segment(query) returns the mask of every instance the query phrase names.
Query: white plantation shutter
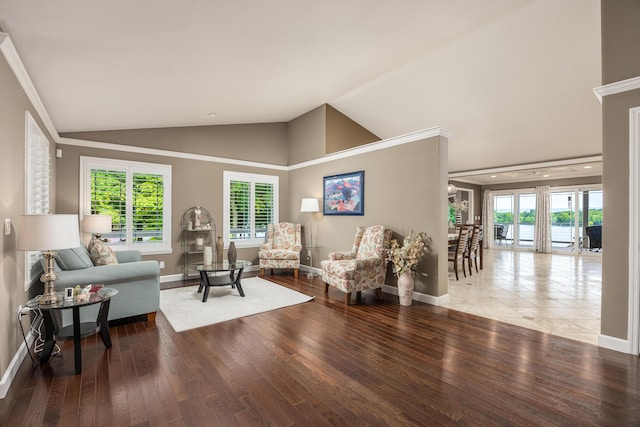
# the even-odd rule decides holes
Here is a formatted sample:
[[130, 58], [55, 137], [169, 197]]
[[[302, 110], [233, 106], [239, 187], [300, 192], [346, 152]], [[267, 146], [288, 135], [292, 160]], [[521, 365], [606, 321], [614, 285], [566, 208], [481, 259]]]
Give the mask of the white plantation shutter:
[[[25, 214], [47, 214], [50, 210], [49, 198], [51, 165], [51, 161], [49, 151], [49, 142], [29, 112], [27, 110], [26, 117], [25, 184]], [[29, 251], [25, 253], [25, 290], [27, 290], [36, 277], [32, 277], [32, 270], [34, 265], [38, 260], [40, 252]], [[38, 270], [34, 274], [41, 274]]]
[[226, 246], [232, 240], [239, 246], [257, 246], [265, 242], [267, 224], [278, 221], [278, 176], [273, 176], [242, 173], [224, 171], [224, 239]]
[[154, 244], [163, 241], [163, 212], [164, 208], [163, 199], [164, 194], [163, 175], [151, 174], [133, 173], [133, 189], [132, 193], [133, 201], [133, 238], [135, 242], [140, 242], [146, 244]]
[[97, 158], [81, 157], [81, 167], [83, 171], [83, 180], [81, 192], [81, 205], [87, 214], [107, 214], [112, 216], [112, 233], [103, 233], [103, 238], [107, 238], [110, 246], [116, 249], [136, 249], [146, 254], [157, 253], [167, 253], [171, 251], [171, 223], [170, 219], [171, 181], [171, 166], [165, 165]]

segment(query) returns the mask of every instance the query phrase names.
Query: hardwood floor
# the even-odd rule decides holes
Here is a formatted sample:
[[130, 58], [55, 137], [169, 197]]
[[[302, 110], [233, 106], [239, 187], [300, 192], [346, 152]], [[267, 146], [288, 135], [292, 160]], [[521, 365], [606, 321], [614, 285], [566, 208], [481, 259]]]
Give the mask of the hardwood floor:
[[378, 303], [366, 292], [360, 304], [345, 308], [343, 294], [331, 288], [327, 297], [320, 279], [293, 278], [290, 273], [266, 278], [317, 298], [312, 302], [176, 334], [160, 311], [154, 324], [141, 321], [112, 326], [113, 348], [106, 350], [97, 335], [83, 340], [83, 374], [74, 375], [72, 342], [65, 342], [62, 356], [32, 370], [28, 359], [23, 363], [6, 398], [0, 401], [0, 426], [64, 426], [245, 426], [266, 425], [285, 426], [362, 425], [585, 426], [640, 426], [640, 367], [638, 358], [544, 333], [444, 308], [415, 303], [410, 307], [400, 307], [396, 297], [385, 294]]

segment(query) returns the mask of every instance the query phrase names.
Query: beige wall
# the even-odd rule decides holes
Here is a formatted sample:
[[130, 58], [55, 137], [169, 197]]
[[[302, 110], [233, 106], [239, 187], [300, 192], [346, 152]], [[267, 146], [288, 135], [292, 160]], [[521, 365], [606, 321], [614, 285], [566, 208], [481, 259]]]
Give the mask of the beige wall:
[[[428, 278], [416, 277], [416, 291], [436, 296], [447, 294], [446, 197], [446, 177], [447, 143], [446, 138], [436, 137], [407, 144], [290, 171], [290, 218], [304, 225], [304, 241], [309, 242], [309, 217], [299, 212], [299, 200], [304, 197], [317, 197], [322, 205], [323, 187], [323, 177], [341, 173], [365, 170], [364, 216], [331, 216], [315, 215], [317, 228], [314, 234], [320, 248], [317, 260], [326, 259], [329, 252], [351, 249], [356, 226], [381, 224], [393, 230], [395, 238], [401, 237], [412, 231], [424, 231], [434, 239], [433, 250], [420, 268], [429, 274]], [[386, 283], [395, 282], [390, 275]]]
[[[25, 111], [29, 110], [50, 142], [50, 153], [53, 158], [55, 151], [55, 144], [11, 70], [3, 55], [0, 55], [0, 142], [2, 149], [0, 160], [0, 215], [3, 224], [6, 217], [12, 220], [12, 235], [6, 236], [2, 232], [2, 243], [0, 247], [0, 326], [0, 379], [4, 375], [16, 352], [23, 343], [17, 324], [16, 315], [18, 306], [25, 303], [29, 298], [24, 289], [24, 253], [16, 249], [16, 236], [20, 231], [15, 228], [19, 215], [24, 214], [25, 202]], [[55, 207], [55, 194], [51, 195], [51, 207]], [[52, 171], [52, 179], [55, 179], [55, 165]], [[24, 324], [28, 329], [28, 321], [25, 317]]]
[[640, 56], [638, 52], [638, 42], [640, 38], [640, 24], [638, 20], [640, 15], [640, 0], [601, 0], [602, 38], [602, 73], [603, 85], [640, 76]]
[[[605, 220], [603, 226], [603, 244], [606, 249], [603, 253], [602, 290], [602, 309], [601, 330], [603, 335], [614, 337], [626, 340], [628, 327], [628, 252], [629, 234], [628, 230], [629, 154], [629, 109], [640, 106], [640, 89], [615, 95], [611, 95], [603, 97], [603, 183]], [[603, 83], [611, 83], [621, 79], [640, 76], [640, 57], [637, 50], [640, 45], [640, 0], [602, 0], [602, 11]]]
[[[191, 207], [199, 205], [207, 209], [211, 214], [215, 222], [217, 235], [222, 236], [223, 216], [222, 208], [223, 194], [223, 171], [246, 172], [279, 176], [280, 193], [279, 198], [280, 220], [287, 221], [288, 193], [288, 177], [286, 172], [264, 168], [241, 166], [197, 160], [186, 159], [164, 156], [130, 153], [60, 144], [63, 151], [63, 157], [57, 160], [58, 177], [55, 184], [58, 189], [58, 207], [66, 212], [79, 213], [79, 168], [80, 156], [86, 156], [165, 164], [172, 165], [172, 254], [145, 256], [145, 259], [153, 259], [165, 262], [165, 268], [161, 271], [161, 275], [182, 274], [181, 233], [181, 219], [184, 212]], [[241, 258], [257, 263], [257, 248], [239, 248], [238, 253]], [[180, 129], [171, 129], [170, 133], [180, 139]], [[215, 146], [209, 152], [200, 153], [212, 156], [216, 155]], [[120, 131], [124, 141], [131, 137], [125, 131]], [[190, 134], [192, 128], [184, 128], [185, 138]], [[247, 141], [243, 146], [251, 147], [251, 141]], [[237, 126], [242, 135], [242, 126]], [[261, 148], [265, 149], [264, 145], [260, 144]]]
[[329, 105], [326, 105], [326, 154], [333, 153], [356, 147], [380, 140], [381, 139], [339, 111]]
[[325, 126], [326, 120], [326, 106], [322, 105], [294, 119], [288, 123], [287, 137], [288, 145], [288, 164], [292, 165], [319, 158], [324, 156], [325, 152], [326, 130]]
[[285, 166], [287, 159], [287, 123], [269, 123], [263, 124], [229, 125], [169, 128], [122, 130], [94, 132], [78, 132], [61, 134], [62, 137], [127, 145], [139, 147], [151, 148], [234, 159], [239, 159]]

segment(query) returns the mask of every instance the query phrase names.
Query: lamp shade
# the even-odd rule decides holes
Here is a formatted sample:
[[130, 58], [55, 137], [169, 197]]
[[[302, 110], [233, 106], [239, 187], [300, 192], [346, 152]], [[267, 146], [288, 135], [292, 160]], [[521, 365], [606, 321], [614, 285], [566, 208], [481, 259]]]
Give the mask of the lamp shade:
[[78, 247], [80, 244], [78, 221], [78, 215], [66, 214], [49, 214], [47, 215], [23, 215], [19, 217], [18, 226], [17, 242], [18, 250], [27, 251], [45, 251]]
[[108, 233], [112, 231], [112, 218], [110, 215], [88, 214], [83, 217], [82, 231], [88, 233]]
[[303, 198], [301, 204], [300, 212], [319, 212], [319, 207], [318, 200], [315, 198]]

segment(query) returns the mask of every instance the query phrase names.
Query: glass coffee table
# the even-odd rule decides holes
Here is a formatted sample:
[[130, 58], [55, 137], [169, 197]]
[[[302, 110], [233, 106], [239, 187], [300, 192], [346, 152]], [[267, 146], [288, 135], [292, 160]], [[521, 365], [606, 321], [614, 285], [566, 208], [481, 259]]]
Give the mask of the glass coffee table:
[[[198, 290], [198, 294], [204, 290], [202, 302], [207, 302], [210, 286], [227, 286], [231, 285], [232, 288], [237, 288], [241, 297], [245, 297], [244, 292], [241, 286], [241, 277], [243, 270], [252, 264], [248, 261], [239, 260], [232, 264], [227, 261], [219, 262], [221, 263], [215, 262], [209, 265], [206, 265], [202, 263], [194, 264], [194, 268], [199, 271], [200, 277], [200, 284]], [[210, 283], [209, 273], [217, 273], [219, 272], [229, 272], [229, 281], [221, 283]]]

